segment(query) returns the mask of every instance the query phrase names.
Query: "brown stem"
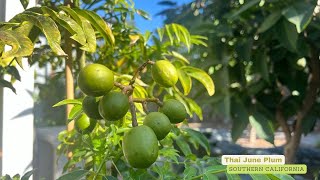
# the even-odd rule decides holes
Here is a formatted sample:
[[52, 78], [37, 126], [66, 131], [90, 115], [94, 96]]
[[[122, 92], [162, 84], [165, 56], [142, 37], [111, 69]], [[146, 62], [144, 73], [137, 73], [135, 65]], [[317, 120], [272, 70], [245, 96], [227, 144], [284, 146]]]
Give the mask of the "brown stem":
[[311, 44], [311, 56], [309, 64], [311, 69], [310, 80], [306, 94], [301, 107], [297, 114], [296, 124], [295, 129], [294, 135], [292, 137], [290, 141], [285, 147], [286, 164], [287, 163], [294, 163], [297, 149], [299, 146], [302, 134], [302, 122], [304, 118], [308, 112], [312, 107], [316, 99], [318, 90], [319, 90], [320, 84], [320, 71], [319, 52], [316, 50], [318, 49]]
[[150, 113], [149, 112], [147, 105], [147, 102], [143, 102], [142, 105], [143, 109], [146, 113]]
[[139, 103], [143, 103], [142, 104], [146, 102], [153, 102], [157, 104], [158, 106], [162, 107], [163, 105], [163, 103], [157, 98], [135, 98], [134, 97], [133, 102]]
[[132, 95], [129, 95], [130, 110], [132, 118], [132, 126], [134, 127], [138, 126], [137, 118], [136, 117], [136, 113], [135, 106], [134, 104]]
[[278, 105], [277, 109], [276, 110], [276, 119], [280, 125], [285, 135], [286, 141], [287, 144], [290, 141], [291, 137], [291, 132], [289, 126], [286, 121], [285, 117], [284, 117], [281, 105]]
[[136, 79], [139, 75], [146, 67], [148, 64], [154, 64], [154, 62], [150, 60], [147, 61], [140, 66], [136, 71], [129, 84], [129, 85], [133, 85], [134, 84]]
[[114, 86], [115, 86], [121, 89], [122, 90], [126, 87], [122, 84], [118, 82], [114, 82]]
[[[154, 62], [149, 60], [148, 60], [139, 67], [136, 71], [134, 75], [130, 81], [129, 85], [124, 85], [120, 83], [116, 82], [114, 82], [114, 85], [122, 90], [122, 92], [128, 96], [129, 100], [130, 107], [130, 111], [132, 116], [132, 126], [134, 127], [138, 126], [138, 122], [137, 122], [135, 105], [134, 102], [138, 99], [133, 99], [133, 96], [132, 96], [134, 88], [134, 84], [136, 79], [143, 70], [144, 69], [145, 69], [148, 64], [154, 64]], [[158, 99], [147, 98], [145, 99], [139, 99], [140, 102], [144, 104], [144, 102], [149, 101], [153, 101], [160, 105], [162, 105], [161, 101]], [[143, 107], [146, 109], [146, 106]], [[146, 100], [147, 99], [149, 100]]]

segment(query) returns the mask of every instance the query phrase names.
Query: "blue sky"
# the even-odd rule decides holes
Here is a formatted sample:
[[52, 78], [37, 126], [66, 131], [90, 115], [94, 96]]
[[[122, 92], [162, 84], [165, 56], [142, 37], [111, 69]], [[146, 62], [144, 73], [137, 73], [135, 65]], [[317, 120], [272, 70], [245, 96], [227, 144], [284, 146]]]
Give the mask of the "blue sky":
[[[137, 9], [141, 9], [149, 13], [150, 17], [151, 15], [152, 20], [146, 20], [140, 16], [138, 14], [135, 18], [136, 24], [138, 28], [139, 28], [141, 32], [145, 32], [147, 30], [152, 31], [158, 27], [162, 27], [164, 18], [160, 16], [156, 16], [157, 12], [158, 13], [169, 6], [163, 6], [156, 4], [161, 0], [133, 0]], [[178, 5], [186, 3], [191, 2], [191, 0], [177, 0]]]

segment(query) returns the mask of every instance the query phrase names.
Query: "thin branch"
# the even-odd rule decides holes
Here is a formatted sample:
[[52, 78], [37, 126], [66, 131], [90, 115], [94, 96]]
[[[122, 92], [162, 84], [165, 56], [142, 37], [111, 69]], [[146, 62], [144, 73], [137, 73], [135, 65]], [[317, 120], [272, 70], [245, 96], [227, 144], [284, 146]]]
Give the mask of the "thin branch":
[[143, 102], [142, 105], [143, 109], [147, 114], [149, 111], [147, 106], [147, 102]]
[[286, 121], [285, 117], [284, 117], [281, 105], [278, 105], [277, 109], [276, 110], [276, 119], [280, 125], [285, 135], [286, 141], [287, 144], [290, 141], [291, 137], [291, 132], [289, 126]]
[[134, 75], [130, 81], [129, 85], [133, 85], [134, 84], [136, 79], [139, 75], [146, 67], [148, 64], [154, 64], [154, 62], [150, 60], [147, 61], [140, 66], [136, 71]]
[[132, 95], [129, 95], [130, 113], [131, 111], [132, 121], [132, 126], [134, 127], [138, 126], [137, 118], [136, 117], [136, 113], [135, 106], [134, 104]]
[[122, 90], [126, 87], [122, 84], [118, 82], [114, 82], [114, 86], [115, 86], [121, 89]]
[[162, 107], [163, 106], [163, 102], [162, 102], [157, 98], [135, 98], [134, 97], [133, 102], [139, 103], [143, 103], [142, 104], [146, 102], [153, 102], [157, 104], [158, 106]]

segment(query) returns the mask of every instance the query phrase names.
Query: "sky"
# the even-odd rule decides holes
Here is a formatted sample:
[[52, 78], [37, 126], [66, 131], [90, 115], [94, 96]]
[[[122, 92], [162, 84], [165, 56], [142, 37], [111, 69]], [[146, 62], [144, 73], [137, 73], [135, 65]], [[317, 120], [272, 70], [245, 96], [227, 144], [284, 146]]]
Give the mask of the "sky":
[[[146, 31], [147, 30], [152, 31], [157, 28], [160, 27], [162, 27], [164, 19], [165, 18], [161, 16], [157, 16], [155, 15], [168, 7], [169, 6], [158, 5], [157, 3], [161, 1], [159, 0], [133, 0], [135, 4], [135, 8], [137, 9], [141, 9], [149, 13], [149, 14], [152, 19], [150, 20], [146, 20], [140, 16], [138, 14], [135, 18], [136, 24], [142, 33]], [[191, 0], [176, 0], [176, 1], [178, 4], [179, 5], [186, 3], [191, 2]]]

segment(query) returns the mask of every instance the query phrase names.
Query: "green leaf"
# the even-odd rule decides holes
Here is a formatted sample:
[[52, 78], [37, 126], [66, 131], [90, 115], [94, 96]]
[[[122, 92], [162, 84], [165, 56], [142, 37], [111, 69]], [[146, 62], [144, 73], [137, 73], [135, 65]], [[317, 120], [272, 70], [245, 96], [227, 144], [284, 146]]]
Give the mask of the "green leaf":
[[241, 177], [237, 174], [230, 174], [226, 173], [227, 179], [228, 180], [241, 180]]
[[216, 174], [223, 172], [225, 172], [227, 169], [226, 170], [227, 166], [223, 165], [213, 165], [208, 167], [205, 169], [206, 174], [207, 173]]
[[178, 137], [180, 138], [176, 138], [175, 141], [179, 148], [185, 156], [189, 156], [188, 155], [192, 154], [189, 144], [186, 142], [184, 138]]
[[184, 56], [179, 53], [175, 51], [173, 51], [171, 52], [173, 56], [179, 60], [180, 60], [185, 63], [190, 64], [190, 63]]
[[11, 179], [10, 175], [7, 174], [1, 177], [2, 179], [0, 180], [12, 180], [12, 177]]
[[26, 9], [29, 3], [29, 0], [20, 0], [21, 3], [24, 9]]
[[20, 176], [21, 175], [17, 174], [13, 176], [12, 179], [13, 180], [20, 180]]
[[11, 83], [3, 79], [0, 79], [0, 87], [5, 87], [10, 88], [16, 95], [16, 90]]
[[302, 130], [305, 135], [306, 135], [312, 131], [316, 124], [318, 118], [316, 117], [318, 116], [311, 115], [307, 115], [304, 119], [304, 123], [302, 125]]
[[193, 130], [194, 129], [187, 128], [182, 130], [188, 133], [187, 134], [191, 137], [189, 138], [192, 138], [193, 139], [205, 149], [208, 155], [210, 155], [210, 146], [208, 140], [205, 135], [204, 136], [201, 132]]
[[61, 35], [59, 30], [56, 24], [50, 17], [35, 13], [26, 11], [26, 12], [19, 14], [14, 17], [14, 19], [24, 21], [29, 21], [36, 25], [39, 29], [43, 32], [47, 39], [47, 41], [53, 52], [59, 56], [66, 56], [65, 52], [61, 49], [60, 45], [61, 41]]
[[183, 179], [190, 179], [196, 175], [197, 173], [197, 169], [196, 168], [192, 166], [187, 166], [189, 167], [186, 167], [183, 173], [184, 176]]
[[206, 172], [208, 173], [204, 173], [203, 176], [203, 180], [219, 180], [219, 179], [216, 175]]
[[201, 107], [192, 99], [190, 98], [184, 97], [184, 98], [187, 102], [190, 108], [191, 113], [193, 113], [193, 112], [198, 116], [201, 121], [203, 120], [203, 116]]
[[287, 9], [283, 10], [282, 14], [286, 17], [288, 21], [294, 24], [295, 24], [296, 28], [298, 33], [300, 33], [307, 27], [311, 20], [313, 15], [314, 9], [315, 7], [310, 4], [311, 3], [301, 2], [297, 2], [288, 7]]
[[30, 175], [34, 175], [33, 174], [36, 170], [37, 169], [32, 169], [34, 170], [31, 170], [25, 173], [21, 178], [21, 180], [30, 180], [28, 179], [32, 176]]
[[69, 173], [63, 175], [56, 180], [80, 180], [84, 178], [90, 171], [86, 170], [77, 170], [73, 171]]
[[84, 31], [86, 38], [87, 44], [81, 47], [81, 49], [89, 52], [95, 52], [96, 50], [96, 37], [95, 32], [89, 21], [82, 17], [80, 17], [82, 23], [82, 27]]
[[210, 76], [204, 71], [200, 69], [194, 67], [188, 66], [183, 66], [185, 67], [181, 67], [181, 71], [182, 70], [188, 74], [190, 76], [199, 81], [204, 85], [207, 90], [208, 93], [211, 97], [215, 92], [215, 88], [214, 83]]
[[83, 112], [82, 109], [82, 105], [75, 104], [77, 105], [74, 105], [70, 111], [70, 113], [68, 115], [68, 119], [71, 120], [75, 119], [75, 118], [79, 117], [79, 115]]
[[173, 45], [173, 37], [171, 32], [170, 27], [169, 25], [165, 25], [165, 27], [168, 37], [170, 41], [171, 45]]
[[149, 14], [147, 12], [140, 9], [136, 10], [137, 13], [138, 14], [143, 17], [143, 18], [147, 20], [151, 20], [151, 18]]
[[278, 24], [276, 32], [277, 36], [277, 37], [284, 47], [293, 52], [294, 52], [297, 50], [297, 46], [298, 34], [296, 29], [293, 24], [286, 20], [287, 19], [282, 19]]
[[231, 14], [229, 18], [234, 19], [237, 17], [239, 17], [240, 14], [244, 12], [250, 8], [254, 6], [260, 2], [260, 0], [251, 0], [247, 2], [243, 5], [236, 11]]
[[254, 111], [252, 115], [253, 116], [249, 116], [249, 120], [252, 127], [256, 129], [257, 134], [260, 138], [264, 139], [269, 142], [273, 144], [274, 144], [274, 131], [273, 126], [271, 121], [270, 121], [264, 116], [258, 112]]
[[74, 99], [67, 99], [63, 100], [59, 102], [52, 106], [54, 107], [63, 106], [61, 105], [71, 104], [82, 105], [82, 102], [80, 100]]
[[191, 36], [189, 32], [184, 26], [177, 24], [173, 24], [178, 30], [179, 28], [179, 33], [175, 35], [177, 36], [180, 36], [181, 41], [185, 44], [188, 50], [188, 52], [190, 51], [191, 43]]
[[267, 175], [270, 179], [275, 180], [293, 180], [295, 179], [291, 176], [286, 174], [269, 174]]
[[[84, 46], [87, 44], [86, 40], [86, 36], [83, 29], [82, 30], [81, 24], [79, 24], [74, 20], [65, 14], [65, 12], [61, 11], [58, 13], [49, 8], [44, 6], [45, 7], [41, 7], [42, 11], [47, 14], [63, 27], [69, 31], [72, 36], [70, 37], [73, 39], [78, 42], [83, 46]], [[87, 49], [91, 52], [93, 52], [95, 51], [95, 47], [94, 49]]]
[[157, 28], [158, 36], [159, 36], [159, 40], [162, 41], [164, 33], [164, 29], [160, 28]]
[[254, 60], [253, 61], [253, 67], [255, 72], [261, 74], [261, 76], [264, 80], [268, 82], [270, 81], [269, 74], [268, 61], [268, 57], [266, 53], [267, 52], [262, 51], [261, 53], [261, 51], [257, 53]]
[[159, 152], [159, 156], [162, 156], [167, 158], [168, 159], [172, 160], [176, 163], [178, 164], [179, 163], [178, 158], [180, 155], [178, 153], [179, 151], [172, 147], [164, 147], [160, 149]]
[[82, 50], [90, 52], [95, 52], [96, 48], [96, 38], [95, 31], [88, 20], [81, 16], [77, 14], [74, 10], [69, 7], [65, 6], [60, 6], [59, 8], [66, 12], [81, 26], [85, 36], [86, 40], [86, 45], [83, 45], [81, 48]]
[[12, 75], [13, 77], [19, 81], [21, 81], [21, 77], [19, 73], [19, 72], [15, 66], [9, 66], [8, 69], [8, 73]]
[[254, 180], [270, 180], [270, 179], [267, 175], [261, 174], [250, 174], [251, 178]]
[[106, 180], [118, 180], [116, 177], [112, 176], [103, 176], [103, 179]]
[[183, 71], [179, 69], [177, 69], [178, 77], [181, 84], [183, 88], [184, 92], [184, 94], [185, 96], [189, 94], [191, 90], [192, 86], [192, 81], [190, 76]]
[[88, 20], [99, 32], [105, 40], [109, 45], [113, 46], [115, 42], [115, 39], [110, 27], [101, 17], [92, 11], [75, 8], [74, 11]]
[[247, 126], [249, 122], [249, 115], [247, 111], [246, 107], [240, 99], [236, 97], [235, 97], [231, 99], [232, 103], [231, 104], [231, 108], [232, 124], [231, 135], [232, 139], [234, 142], [239, 138], [240, 138]]
[[190, 41], [192, 44], [201, 45], [205, 47], [209, 47], [208, 46], [203, 40], [208, 40], [208, 38], [204, 36], [196, 35], [191, 35], [190, 37]]
[[273, 12], [267, 17], [265, 19], [258, 29], [258, 33], [262, 33], [266, 31], [272, 27], [272, 26], [276, 24], [281, 17], [281, 12], [279, 11], [275, 11]]

